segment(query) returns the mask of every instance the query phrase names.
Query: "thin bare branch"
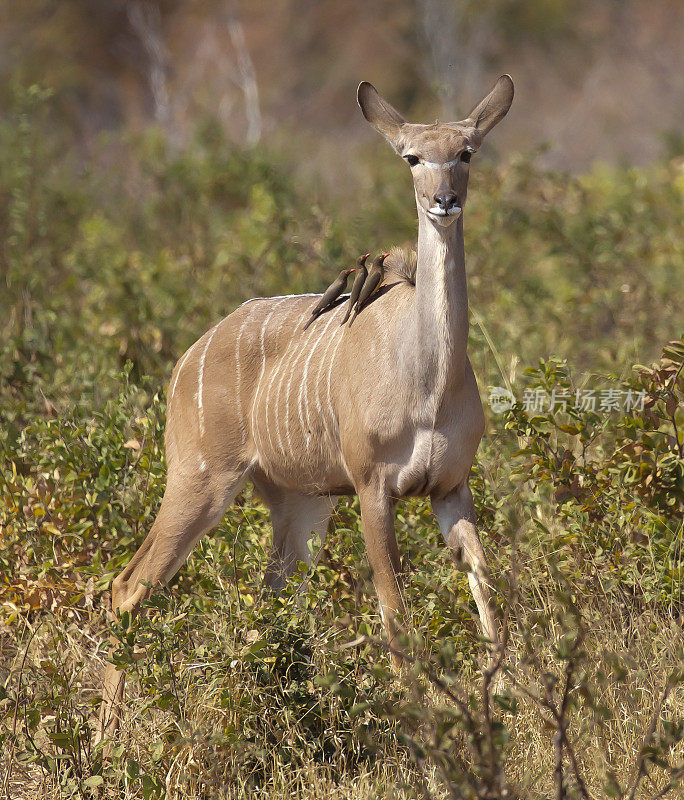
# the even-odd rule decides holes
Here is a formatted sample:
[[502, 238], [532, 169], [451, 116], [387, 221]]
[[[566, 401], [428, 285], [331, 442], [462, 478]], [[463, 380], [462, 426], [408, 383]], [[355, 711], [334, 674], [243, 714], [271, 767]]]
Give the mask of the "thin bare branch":
[[231, 41], [236, 54], [238, 75], [236, 82], [244, 94], [247, 122], [246, 142], [250, 145], [256, 144], [261, 139], [262, 125], [258, 86], [255, 67], [246, 42], [243, 25], [238, 15], [235, 4], [231, 4], [228, 21], [228, 28]]
[[660, 699], [655, 708], [649, 724], [646, 729], [636, 766], [634, 780], [628, 795], [628, 800], [634, 800], [638, 786], [641, 781], [646, 774], [646, 751], [655, 734], [663, 709], [669, 695], [671, 687], [668, 681], [661, 694]]
[[22, 679], [26, 661], [31, 644], [35, 636], [42, 625], [44, 621], [41, 621], [32, 632], [27, 642], [20, 666], [18, 678], [16, 699], [13, 717], [10, 753], [8, 760], [3, 790], [6, 797], [10, 800], [9, 791], [9, 782], [11, 775], [11, 769], [15, 746], [17, 722], [18, 718]]

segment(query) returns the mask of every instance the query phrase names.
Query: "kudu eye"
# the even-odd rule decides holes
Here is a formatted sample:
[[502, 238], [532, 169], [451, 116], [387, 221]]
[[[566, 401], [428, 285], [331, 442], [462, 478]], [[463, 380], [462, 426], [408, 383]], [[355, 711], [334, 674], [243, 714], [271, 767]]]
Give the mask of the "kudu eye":
[[460, 159], [461, 161], [466, 163], [470, 163], [472, 154], [470, 151], [464, 150], [461, 154]]
[[411, 167], [416, 166], [419, 162], [420, 159], [416, 156], [411, 154], [403, 157], [405, 158], [405, 159]]

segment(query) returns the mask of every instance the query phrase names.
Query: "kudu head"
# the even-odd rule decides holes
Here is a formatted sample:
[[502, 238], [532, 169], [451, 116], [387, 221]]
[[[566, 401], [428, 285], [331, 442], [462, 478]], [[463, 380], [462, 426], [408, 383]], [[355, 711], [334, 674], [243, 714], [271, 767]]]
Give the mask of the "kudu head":
[[373, 85], [364, 81], [358, 86], [358, 102], [365, 117], [375, 129], [385, 137], [396, 151], [411, 167], [418, 208], [437, 226], [447, 227], [460, 217], [466, 200], [471, 155], [477, 152], [485, 135], [506, 115], [512, 102], [514, 91], [513, 82], [509, 75], [503, 75], [498, 80], [492, 90], [463, 120], [451, 123], [415, 124], [406, 122], [399, 112], [381, 97]]

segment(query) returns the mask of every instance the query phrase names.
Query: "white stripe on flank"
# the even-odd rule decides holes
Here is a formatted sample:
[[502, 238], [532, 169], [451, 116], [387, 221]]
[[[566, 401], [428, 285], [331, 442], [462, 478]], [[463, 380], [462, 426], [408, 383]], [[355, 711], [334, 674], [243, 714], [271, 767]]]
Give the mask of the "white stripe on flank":
[[319, 297], [323, 295], [320, 293], [305, 293], [303, 294], [294, 294], [277, 296], [269, 297], [259, 297], [251, 298], [243, 302], [239, 307], [241, 307], [251, 302], [262, 300], [278, 300], [291, 298], [306, 297]]
[[298, 407], [298, 414], [301, 428], [305, 438], [305, 443], [308, 451], [310, 436], [308, 430], [305, 425], [303, 411], [303, 396], [306, 385], [306, 377], [310, 360], [317, 345], [320, 340], [321, 336], [320, 334], [312, 343], [305, 360], [301, 378], [297, 401]]
[[[278, 440], [278, 446], [284, 457], [287, 457], [287, 451], [284, 444], [281, 432], [280, 420], [282, 416], [280, 400], [283, 383], [287, 374], [291, 374], [290, 368], [293, 359], [298, 358], [299, 352], [295, 346], [296, 338], [300, 333], [299, 326], [296, 326], [292, 332], [280, 362], [277, 368], [277, 373], [279, 377], [274, 403], [274, 408], [276, 424], [276, 433]], [[289, 442], [289, 431], [288, 433], [288, 440], [291, 449], [291, 442]], [[287, 364], [284, 363], [287, 357]], [[311, 295], [317, 297], [320, 295]]]
[[[311, 437], [310, 431], [311, 425], [310, 413], [308, 397], [311, 389], [306, 384], [310, 362], [313, 355], [319, 343], [326, 333], [330, 325], [334, 318], [334, 313], [330, 313], [328, 321], [317, 340], [315, 342], [305, 363], [299, 397], [300, 417], [300, 421], [304, 430], [308, 449]], [[304, 421], [302, 415], [302, 398], [306, 409], [306, 427]], [[306, 393], [303, 392], [306, 387]]]
[[238, 417], [239, 423], [243, 428], [243, 430], [247, 428], [244, 422], [242, 401], [241, 394], [241, 373], [240, 350], [240, 344], [246, 325], [250, 321], [250, 317], [246, 316], [240, 328], [236, 341], [236, 404], [238, 412]]
[[[325, 415], [324, 415], [319, 392], [322, 371], [326, 361], [331, 345], [335, 338], [338, 332], [343, 331], [343, 327], [335, 330], [329, 338], [320, 360], [317, 375], [315, 380], [316, 402], [317, 411], [322, 422], [325, 433], [334, 441], [333, 437], [329, 434], [328, 426]], [[345, 308], [345, 303], [343, 303], [333, 313], [334, 316], [340, 310]]]
[[278, 368], [279, 379], [274, 402], [276, 425], [276, 432], [279, 448], [283, 454], [283, 456], [287, 456], [282, 437], [280, 427], [280, 420], [281, 414], [279, 413], [280, 405], [280, 397], [283, 381], [287, 370], [282, 370], [283, 362], [289, 353], [288, 366], [297, 352], [294, 346], [294, 336], [289, 341], [281, 359], [281, 363]]
[[276, 410], [276, 432], [278, 439], [279, 447], [284, 457], [287, 457], [287, 451], [285, 447], [281, 433], [280, 420], [282, 414], [278, 413], [281, 408], [280, 398], [283, 385], [286, 375], [291, 374], [291, 367], [292, 361], [297, 355], [298, 351], [295, 345], [295, 335], [299, 331], [294, 331], [283, 355], [283, 361], [289, 355], [285, 369], [279, 368], [280, 375], [274, 403]]
[[[264, 420], [270, 446], [272, 452], [274, 449], [273, 440], [268, 418], [269, 404], [269, 396], [271, 387], [276, 373], [276, 369], [271, 370], [271, 376], [266, 389], [260, 388], [262, 401], [264, 396], [264, 390], [266, 393], [266, 397], [264, 405]], [[285, 315], [281, 317], [280, 324], [277, 330], [277, 336], [281, 333], [284, 323], [287, 318], [287, 314], [285, 311]], [[255, 398], [255, 399], [258, 404], [259, 400]]]
[[315, 331], [315, 321], [308, 329], [306, 338], [301, 348], [297, 353], [291, 366], [290, 372], [287, 385], [285, 403], [285, 419], [286, 435], [289, 451], [292, 452], [292, 444], [290, 432], [290, 416], [289, 412], [290, 400], [290, 395], [292, 380], [296, 366], [312, 336]]
[[199, 364], [198, 381], [198, 390], [197, 397], [200, 435], [201, 439], [204, 435], [205, 431], [203, 401], [203, 380], [206, 355], [212, 340], [220, 323], [219, 322], [211, 331], [201, 356]]
[[[339, 442], [339, 429], [332, 404], [331, 395], [331, 377], [334, 365], [334, 362], [341, 342], [343, 338], [341, 334], [340, 336], [334, 350], [328, 367], [327, 384], [327, 399], [330, 412], [338, 442]], [[339, 332], [343, 333], [345, 329], [340, 325]]]
[[[267, 422], [271, 402], [270, 400], [271, 392], [275, 379], [279, 376], [278, 388], [282, 384], [282, 369], [284, 362], [292, 347], [293, 338], [291, 335], [284, 347], [280, 360], [272, 372], [266, 395], [265, 406], [266, 416]], [[278, 407], [278, 401], [279, 391], [277, 391], [273, 408], [276, 434], [278, 439], [278, 447], [285, 455], [280, 429]], [[269, 428], [269, 442], [274, 450], [275, 449], [271, 437]], [[287, 315], [283, 320], [287, 322]]]
[[267, 315], [262, 325], [260, 336], [260, 345], [262, 361], [260, 374], [257, 383], [252, 405], [251, 419], [252, 423], [252, 432], [256, 446], [257, 433], [256, 418], [256, 400], [261, 384], [265, 370], [266, 361], [265, 344], [265, 331], [272, 316], [279, 306], [284, 302], [285, 298], [281, 298], [280, 302], [276, 303]]
[[175, 392], [176, 386], [178, 382], [182, 368], [195, 346], [196, 342], [194, 342], [187, 351], [182, 360], [178, 368], [172, 387], [171, 394], [171, 398], [173, 398]]

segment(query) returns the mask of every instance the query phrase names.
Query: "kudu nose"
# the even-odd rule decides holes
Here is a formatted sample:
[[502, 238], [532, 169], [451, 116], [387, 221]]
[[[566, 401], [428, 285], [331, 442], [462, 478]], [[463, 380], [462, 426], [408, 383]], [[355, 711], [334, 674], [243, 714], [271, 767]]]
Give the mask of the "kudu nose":
[[440, 207], [443, 211], [447, 212], [457, 205], [457, 196], [451, 191], [439, 193], [434, 196], [434, 203]]

